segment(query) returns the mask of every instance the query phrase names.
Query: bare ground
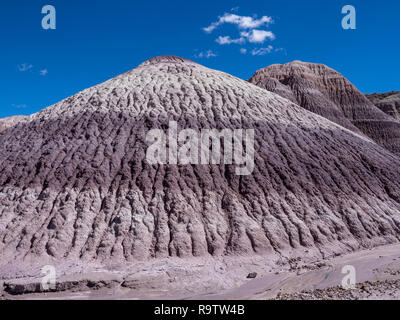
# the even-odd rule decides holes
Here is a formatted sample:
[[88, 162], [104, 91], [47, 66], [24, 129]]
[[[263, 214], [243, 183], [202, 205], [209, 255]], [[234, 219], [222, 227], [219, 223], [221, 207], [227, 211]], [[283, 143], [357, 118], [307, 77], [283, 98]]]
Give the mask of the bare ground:
[[[37, 292], [43, 291], [40, 285], [41, 277], [39, 265], [32, 268], [32, 276], [15, 279], [3, 279], [2, 299], [201, 299], [259, 299], [291, 299], [301, 300], [318, 299], [400, 299], [400, 245], [390, 245], [314, 262], [303, 262], [301, 258], [282, 261], [283, 265], [269, 265], [268, 260], [262, 257], [243, 258], [233, 257], [203, 259], [197, 258], [183, 260], [174, 258], [134, 264], [128, 266], [68, 266], [68, 275], [60, 275], [57, 280], [57, 292]], [[345, 275], [341, 272], [344, 265], [355, 266], [357, 283], [354, 289], [344, 290], [340, 284]], [[257, 272], [256, 279], [247, 279], [249, 272]], [[75, 272], [70, 271], [75, 268]]]

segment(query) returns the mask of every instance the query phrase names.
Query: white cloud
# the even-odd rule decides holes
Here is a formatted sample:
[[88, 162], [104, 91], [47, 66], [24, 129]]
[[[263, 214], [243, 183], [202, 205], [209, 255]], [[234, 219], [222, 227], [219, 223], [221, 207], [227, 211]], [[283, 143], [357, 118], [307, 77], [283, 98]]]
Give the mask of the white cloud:
[[207, 27], [203, 28], [204, 32], [210, 33], [216, 29], [219, 26], [223, 24], [228, 23], [237, 25], [240, 29], [250, 29], [257, 28], [261, 26], [269, 24], [273, 22], [272, 18], [268, 16], [264, 16], [259, 19], [247, 16], [240, 16], [235, 14], [229, 13], [225, 13], [224, 15], [219, 17], [218, 20]]
[[[269, 40], [275, 40], [275, 35], [272, 31], [264, 30], [262, 27], [273, 23], [273, 19], [268, 16], [263, 16], [259, 18], [255, 15], [253, 17], [247, 16], [242, 16], [232, 13], [226, 13], [222, 16], [219, 16], [217, 21], [213, 22], [207, 27], [202, 29], [207, 33], [211, 33], [220, 26], [226, 24], [231, 24], [236, 26], [238, 35], [220, 35], [214, 40], [220, 45], [224, 45], [237, 44], [241, 45], [239, 50], [241, 54], [245, 54], [249, 53], [253, 55], [263, 55], [279, 50], [270, 45], [262, 48], [255, 48], [253, 49], [246, 46], [246, 44], [256, 44], [260, 45]], [[231, 11], [237, 11], [239, 8], [232, 8]], [[283, 49], [279, 49], [280, 52]]]
[[44, 76], [48, 74], [48, 70], [46, 69], [41, 70], [39, 71], [40, 75]]
[[240, 38], [233, 39], [229, 36], [219, 36], [216, 40], [217, 43], [221, 45], [230, 44], [234, 43], [235, 44], [242, 44], [246, 42], [247, 39], [250, 43], [261, 43], [265, 42], [266, 39], [274, 40], [275, 39], [275, 35], [271, 32], [270, 31], [260, 30], [255, 29], [248, 32], [241, 32], [240, 34]]
[[236, 43], [234, 44], [240, 44], [245, 42], [245, 38], [241, 37], [242, 38], [233, 39], [229, 37], [231, 36], [219, 36], [216, 40], [217, 43], [221, 45]]
[[260, 30], [255, 29], [248, 32], [241, 32], [241, 36], [247, 38], [249, 42], [254, 43], [263, 43], [267, 38], [271, 40], [273, 40], [275, 39], [275, 35], [270, 31]]
[[216, 54], [211, 50], [208, 50], [204, 52], [203, 51], [198, 53], [198, 54], [195, 55], [195, 58], [208, 58], [215, 57], [218, 55]]
[[18, 65], [18, 70], [21, 72], [23, 72], [31, 70], [33, 67], [33, 65], [32, 64], [22, 63], [24, 64]]
[[274, 48], [272, 47], [274, 46], [269, 45], [268, 47], [264, 48], [253, 49], [251, 52], [251, 53], [253, 56], [257, 55], [262, 56], [260, 55], [265, 55], [271, 53]]

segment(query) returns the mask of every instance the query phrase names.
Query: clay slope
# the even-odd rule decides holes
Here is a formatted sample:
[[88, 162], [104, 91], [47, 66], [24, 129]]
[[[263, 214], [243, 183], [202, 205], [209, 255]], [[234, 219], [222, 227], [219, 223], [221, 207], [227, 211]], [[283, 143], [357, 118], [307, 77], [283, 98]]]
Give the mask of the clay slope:
[[377, 107], [384, 112], [398, 120], [400, 120], [400, 91], [396, 92], [394, 91], [390, 91], [392, 92], [384, 93], [379, 93], [369, 94], [365, 96]]
[[249, 81], [254, 84], [284, 97], [306, 109], [322, 116], [357, 133], [362, 133], [395, 154], [400, 155], [400, 123], [377, 108], [342, 75], [334, 70], [322, 64], [307, 63], [299, 61], [294, 61], [283, 65], [277, 64], [258, 70]]
[[0, 119], [0, 131], [2, 131], [8, 128], [13, 126], [19, 122], [27, 119], [29, 117], [25, 116], [13, 116], [11, 117]]
[[[178, 257], [265, 254], [287, 255], [308, 252], [321, 256], [345, 252], [363, 247], [399, 241], [400, 231], [400, 159], [371, 141], [300, 107], [279, 96], [230, 75], [210, 69], [184, 59], [166, 56], [150, 59], [135, 69], [99, 85], [83, 91], [34, 115], [30, 119], [0, 133], [0, 262], [49, 258], [94, 260], [105, 262], [180, 256]], [[177, 120], [180, 128], [255, 129], [255, 168], [251, 175], [239, 176], [235, 174], [236, 165], [164, 165], [148, 163], [145, 156], [148, 145], [144, 136], [152, 128], [167, 128], [171, 119]]]

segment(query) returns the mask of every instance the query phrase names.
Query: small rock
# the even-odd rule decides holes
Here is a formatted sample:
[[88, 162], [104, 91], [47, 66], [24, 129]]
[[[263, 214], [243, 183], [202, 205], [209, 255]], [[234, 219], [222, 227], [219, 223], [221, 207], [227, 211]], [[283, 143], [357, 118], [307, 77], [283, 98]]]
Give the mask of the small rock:
[[300, 269], [297, 271], [297, 275], [301, 275], [306, 273], [307, 271], [308, 270]]
[[256, 278], [257, 277], [257, 273], [256, 272], [252, 272], [248, 274], [247, 277], [247, 278], [252, 279]]
[[370, 292], [370, 290], [369, 286], [365, 285], [364, 284], [361, 288], [362, 290], [366, 292]]

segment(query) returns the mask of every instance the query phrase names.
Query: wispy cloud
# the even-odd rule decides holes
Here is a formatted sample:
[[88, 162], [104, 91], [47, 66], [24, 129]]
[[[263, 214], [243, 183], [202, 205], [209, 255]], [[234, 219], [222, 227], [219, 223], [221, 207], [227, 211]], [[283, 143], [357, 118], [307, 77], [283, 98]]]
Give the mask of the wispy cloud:
[[247, 49], [245, 48], [241, 48], [240, 51], [241, 54], [246, 54], [247, 53]]
[[204, 31], [208, 33], [212, 32], [219, 26], [226, 23], [237, 25], [240, 29], [250, 29], [257, 28], [261, 26], [269, 24], [273, 22], [272, 18], [268, 16], [263, 16], [259, 19], [248, 16], [240, 16], [236, 14], [229, 13], [225, 13], [224, 15], [219, 17], [217, 21], [212, 23], [207, 27], [203, 28]]
[[21, 72], [25, 72], [30, 70], [34, 67], [33, 66], [32, 64], [22, 63], [24, 64], [21, 64], [17, 66], [19, 71]]
[[287, 52], [285, 48], [275, 48], [274, 51], [277, 52], [283, 52], [286, 56], [287, 54]]
[[272, 45], [267, 46], [269, 47], [261, 48], [257, 48], [252, 50], [251, 53], [254, 56], [260, 56], [268, 54], [272, 52], [274, 48], [273, 47]]
[[[24, 63], [17, 65], [17, 68], [19, 72], [26, 72], [28, 71], [33, 72], [36, 68], [31, 64], [27, 63]], [[41, 76], [45, 76], [48, 74], [48, 70], [49, 69], [45, 68], [38, 71], [35, 71], [35, 73], [37, 73], [41, 75]]]
[[13, 109], [14, 108], [21, 109], [27, 108], [27, 105], [25, 104], [12, 104]]
[[235, 39], [233, 39], [229, 36], [219, 36], [216, 40], [217, 43], [221, 45], [230, 44], [234, 43], [237, 44], [241, 44], [245, 42], [245, 38], [243, 37]]
[[208, 51], [203, 51], [199, 52], [194, 55], [195, 58], [208, 58], [206, 59], [210, 58], [215, 57], [218, 55], [211, 50], [206, 50]]

